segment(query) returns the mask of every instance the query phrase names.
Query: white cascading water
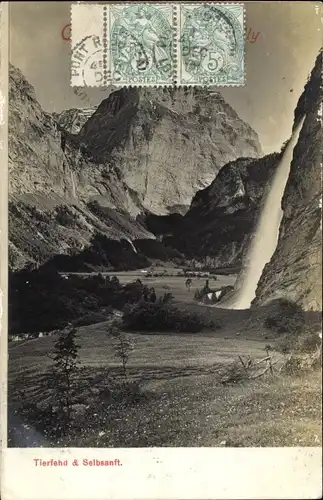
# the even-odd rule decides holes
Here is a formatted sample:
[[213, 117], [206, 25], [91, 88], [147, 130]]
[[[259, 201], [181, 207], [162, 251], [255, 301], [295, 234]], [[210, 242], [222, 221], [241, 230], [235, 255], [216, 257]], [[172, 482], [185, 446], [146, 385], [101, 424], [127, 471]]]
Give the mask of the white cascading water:
[[129, 242], [132, 248], [135, 253], [138, 253], [136, 248], [133, 243], [131, 239], [126, 237], [125, 239]]
[[71, 180], [72, 190], [72, 194], [75, 199], [76, 197], [76, 187], [75, 183], [74, 174], [72, 170], [70, 172]]
[[299, 135], [304, 122], [304, 116], [294, 131], [292, 136], [287, 145], [279, 164], [271, 186], [269, 191], [258, 223], [256, 232], [247, 255], [247, 265], [241, 277], [240, 287], [237, 282], [237, 291], [227, 303], [219, 306], [231, 309], [248, 309], [256, 295], [256, 289], [265, 265], [269, 262], [276, 248], [279, 235], [279, 229], [283, 214], [281, 207], [281, 203], [290, 171], [290, 167], [293, 157], [293, 150], [298, 141]]

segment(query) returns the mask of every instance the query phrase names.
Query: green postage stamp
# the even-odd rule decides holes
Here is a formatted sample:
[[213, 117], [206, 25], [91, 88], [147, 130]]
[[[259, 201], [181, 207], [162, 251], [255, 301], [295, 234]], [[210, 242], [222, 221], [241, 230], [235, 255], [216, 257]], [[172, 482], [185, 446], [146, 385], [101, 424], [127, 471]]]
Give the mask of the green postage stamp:
[[127, 6], [115, 5], [110, 6], [109, 40], [110, 46], [109, 57], [111, 80], [123, 85], [172, 85], [176, 68], [176, 61], [174, 55], [174, 45], [175, 33], [173, 17], [173, 9], [171, 5], [163, 4], [135, 4]]
[[244, 13], [242, 4], [214, 4], [200, 3], [202, 4], [180, 5], [179, 28], [180, 37], [179, 50], [179, 71], [178, 80], [181, 85], [242, 85], [244, 81]]
[[242, 86], [245, 82], [244, 51], [244, 5], [239, 3], [208, 3], [204, 2], [188, 3], [122, 3], [94, 5], [86, 3], [72, 5], [71, 68], [71, 86], [104, 86], [109, 85], [124, 86]]

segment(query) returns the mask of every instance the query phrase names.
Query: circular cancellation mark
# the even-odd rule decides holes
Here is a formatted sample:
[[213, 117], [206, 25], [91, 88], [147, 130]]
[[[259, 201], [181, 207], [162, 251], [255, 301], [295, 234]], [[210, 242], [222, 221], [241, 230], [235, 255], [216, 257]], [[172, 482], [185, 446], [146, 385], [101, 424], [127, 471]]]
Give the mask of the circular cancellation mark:
[[101, 86], [105, 86], [106, 82], [104, 77], [103, 58], [103, 46], [102, 39], [96, 35], [90, 35], [81, 40], [72, 50], [71, 59], [71, 75], [75, 82], [79, 77], [80, 81], [79, 86], [92, 86], [96, 87]]

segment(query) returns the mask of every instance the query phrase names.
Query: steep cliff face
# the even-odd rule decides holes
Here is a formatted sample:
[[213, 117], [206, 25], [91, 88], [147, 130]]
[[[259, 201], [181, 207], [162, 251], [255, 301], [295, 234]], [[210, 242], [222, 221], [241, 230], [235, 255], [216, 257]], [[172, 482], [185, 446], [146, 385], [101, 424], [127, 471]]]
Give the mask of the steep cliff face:
[[139, 214], [142, 208], [136, 197], [118, 177], [114, 169], [106, 164], [91, 162], [88, 156], [83, 155], [78, 141], [74, 140], [74, 136], [64, 131], [51, 115], [43, 111], [37, 101], [33, 87], [29, 84], [19, 70], [10, 66], [9, 121], [9, 191], [12, 196], [22, 195], [23, 199], [30, 199], [30, 195], [45, 194], [51, 199], [56, 199], [62, 197], [71, 201], [87, 202], [97, 198], [105, 205], [111, 208], [124, 210], [134, 215]]
[[69, 132], [73, 134], [78, 134], [82, 127], [95, 112], [97, 108], [97, 106], [91, 108], [77, 109], [76, 108], [62, 111], [61, 113], [53, 113], [53, 117], [57, 123], [58, 122], [60, 126]]
[[293, 156], [290, 173], [282, 201], [283, 216], [276, 250], [270, 262], [266, 265], [259, 283], [254, 304], [262, 304], [279, 297], [284, 297], [294, 301], [303, 306], [307, 310], [322, 311], [322, 208], [322, 186], [321, 182], [322, 168], [321, 164], [322, 158], [323, 141], [321, 120], [322, 114], [322, 53], [317, 59], [314, 69], [295, 110], [294, 129], [305, 114], [306, 117]]
[[187, 210], [196, 191], [210, 184], [222, 166], [230, 161], [242, 156], [259, 157], [260, 147], [257, 135], [233, 110], [218, 93], [193, 89], [139, 89], [131, 88], [114, 92], [100, 104], [97, 110], [80, 130], [78, 137], [95, 163], [109, 163], [117, 170], [127, 186], [137, 193], [140, 203], [152, 213], [163, 215], [177, 211], [179, 206], [182, 213]]
[[205, 189], [198, 192], [193, 199], [190, 209], [185, 216], [178, 221], [172, 236], [165, 239], [189, 258], [198, 260], [215, 267], [240, 266], [243, 255], [245, 251], [259, 215], [264, 195], [279, 160], [280, 154], [272, 154], [258, 160], [243, 158], [229, 163], [222, 168], [213, 182]]
[[[10, 242], [9, 247], [10, 267], [19, 268], [30, 262], [41, 264], [56, 253], [68, 253], [83, 249], [90, 244], [92, 237], [99, 232], [110, 238], [153, 238], [151, 234], [133, 219], [142, 209], [136, 197], [118, 177], [113, 169], [105, 164], [95, 164], [82, 154], [77, 144], [61, 128], [50, 114], [44, 112], [36, 99], [34, 90], [17, 68], [10, 66], [9, 107], [9, 233]], [[98, 201], [110, 212], [98, 213], [90, 208], [93, 201]]]

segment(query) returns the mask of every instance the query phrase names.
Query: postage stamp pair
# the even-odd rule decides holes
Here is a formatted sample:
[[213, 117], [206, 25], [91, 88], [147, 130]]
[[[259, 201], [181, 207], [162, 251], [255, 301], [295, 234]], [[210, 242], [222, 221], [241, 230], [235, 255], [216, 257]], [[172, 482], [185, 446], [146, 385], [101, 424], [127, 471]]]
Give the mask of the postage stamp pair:
[[204, 2], [188, 4], [172, 3], [135, 3], [129, 4], [73, 4], [71, 11], [71, 47], [71, 86], [105, 86], [109, 85], [124, 86], [187, 86], [191, 85], [214, 86], [243, 86], [245, 81], [244, 54], [245, 29], [244, 14], [244, 5], [239, 3], [208, 3]]

